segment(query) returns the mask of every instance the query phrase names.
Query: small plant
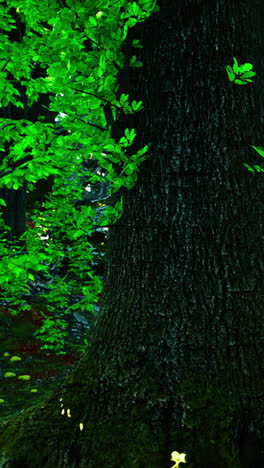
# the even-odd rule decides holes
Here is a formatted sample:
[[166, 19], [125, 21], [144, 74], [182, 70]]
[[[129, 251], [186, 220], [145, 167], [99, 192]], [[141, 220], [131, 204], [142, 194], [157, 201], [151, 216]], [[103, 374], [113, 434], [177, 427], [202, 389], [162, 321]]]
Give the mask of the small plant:
[[175, 451], [171, 453], [171, 461], [173, 461], [176, 463], [170, 468], [179, 468], [179, 463], [186, 463], [185, 456], [186, 458], [186, 454], [182, 453], [181, 454], [176, 451]]
[[248, 82], [252, 82], [251, 76], [252, 77], [256, 75], [256, 73], [250, 70], [253, 68], [253, 65], [249, 63], [245, 63], [245, 64], [239, 66], [237, 61], [233, 56], [234, 62], [234, 63], [233, 67], [227, 65], [225, 68], [226, 68], [228, 75], [230, 81], [241, 85], [247, 84]]

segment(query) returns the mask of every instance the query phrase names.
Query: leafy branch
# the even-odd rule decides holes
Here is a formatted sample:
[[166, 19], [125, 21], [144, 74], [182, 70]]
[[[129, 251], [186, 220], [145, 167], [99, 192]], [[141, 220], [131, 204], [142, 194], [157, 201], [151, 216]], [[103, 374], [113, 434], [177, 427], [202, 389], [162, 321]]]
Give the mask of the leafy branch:
[[[233, 67], [228, 65], [225, 67], [228, 74], [229, 80], [234, 83], [239, 85], [243, 85], [247, 84], [252, 81], [252, 77], [256, 75], [256, 73], [252, 71], [253, 65], [250, 63], [246, 63], [239, 66], [237, 60], [233, 56], [234, 63]], [[246, 163], [243, 163], [246, 168], [251, 172], [255, 173], [255, 171], [260, 172], [264, 172], [264, 168], [258, 165], [253, 165], [254, 169]], [[264, 158], [264, 148], [251, 145], [252, 148], [256, 150]]]

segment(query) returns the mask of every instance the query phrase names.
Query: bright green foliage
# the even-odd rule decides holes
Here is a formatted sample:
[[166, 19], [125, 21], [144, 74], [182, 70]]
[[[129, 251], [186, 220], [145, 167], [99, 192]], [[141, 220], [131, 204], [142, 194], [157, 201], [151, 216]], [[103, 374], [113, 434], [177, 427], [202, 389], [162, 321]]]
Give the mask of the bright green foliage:
[[[124, 66], [124, 54], [120, 51], [129, 28], [146, 19], [151, 13], [159, 10], [155, 0], [120, 1], [95, 0], [76, 1], [44, 0], [37, 2], [30, 0], [0, 0], [0, 57], [1, 61], [0, 78], [0, 105], [3, 109], [10, 103], [18, 107], [24, 107], [13, 81], [25, 86], [29, 107], [38, 99], [40, 93], [49, 93], [49, 110], [62, 114], [61, 125], [70, 132], [66, 135], [55, 134], [56, 125], [44, 121], [45, 117], [40, 115], [37, 121], [0, 118], [0, 151], [4, 151], [4, 142], [11, 142], [9, 154], [4, 156], [0, 169], [0, 186], [17, 189], [27, 180], [29, 190], [34, 189], [34, 183], [51, 175], [55, 177], [52, 193], [45, 205], [45, 211], [41, 215], [36, 209], [31, 217], [43, 230], [52, 226], [55, 235], [49, 245], [43, 246], [38, 235], [29, 231], [24, 234], [28, 251], [22, 255], [14, 255], [22, 249], [13, 243], [8, 245], [7, 239], [0, 239], [0, 278], [1, 290], [11, 303], [9, 309], [13, 314], [18, 313], [12, 307], [19, 305], [20, 310], [27, 310], [30, 306], [21, 300], [22, 294], [29, 292], [29, 280], [35, 280], [32, 272], [44, 271], [49, 281], [49, 290], [45, 296], [54, 318], [47, 317], [43, 327], [35, 333], [47, 344], [43, 348], [53, 349], [58, 353], [63, 353], [65, 331], [60, 331], [57, 327], [65, 326], [66, 322], [58, 318], [54, 304], [64, 307], [69, 314], [75, 308], [93, 311], [93, 305], [102, 289], [102, 282], [92, 269], [93, 247], [87, 243], [86, 236], [91, 234], [97, 226], [105, 226], [115, 222], [122, 216], [123, 198], [113, 207], [109, 207], [100, 218], [90, 206], [83, 206], [79, 212], [72, 203], [81, 193], [81, 188], [68, 183], [73, 172], [80, 177], [84, 174], [82, 163], [92, 155], [108, 173], [106, 177], [110, 183], [108, 194], [117, 192], [121, 186], [130, 189], [136, 184], [140, 163], [150, 156], [146, 146], [133, 155], [127, 155], [126, 151], [136, 136], [135, 129], [126, 129], [123, 137], [117, 142], [110, 135], [111, 128], [106, 116], [105, 107], [110, 108], [115, 121], [116, 111], [131, 114], [143, 109], [142, 101], [129, 103], [129, 95], [123, 94], [117, 99], [118, 84], [116, 74]], [[50, 263], [59, 265], [66, 253], [61, 238], [67, 239], [73, 246], [66, 256], [70, 258], [70, 270], [78, 274], [78, 281], [53, 278], [48, 270]], [[13, 6], [27, 27], [22, 42], [11, 42], [3, 32], [15, 28], [14, 21], [8, 12]], [[31, 78], [31, 71], [36, 63], [47, 69], [47, 77]], [[69, 307], [69, 296], [73, 293], [78, 294], [81, 286], [86, 298]], [[94, 183], [106, 179], [91, 172], [87, 182]], [[130, 67], [142, 66], [134, 54], [130, 59]], [[143, 46], [135, 39], [133, 46], [138, 49]], [[20, 165], [18, 161], [25, 159], [25, 153], [31, 157]], [[0, 218], [0, 228], [8, 229]], [[14, 81], [8, 80], [8, 73], [12, 73]], [[102, 153], [103, 147], [112, 154]], [[17, 168], [10, 170], [15, 161]], [[5, 205], [4, 200], [0, 199], [0, 204]]]
[[21, 361], [21, 358], [18, 356], [13, 356], [10, 358], [10, 362]]
[[[260, 156], [264, 157], [264, 149], [263, 147], [259, 147], [251, 145], [253, 149], [259, 153], [260, 155]], [[264, 172], [264, 168], [259, 166], [254, 165], [253, 167], [254, 167], [257, 172]], [[248, 169], [249, 171], [254, 172], [254, 169], [253, 169], [248, 165], [245, 163], [244, 164]]]
[[16, 377], [16, 374], [12, 372], [5, 372], [4, 375], [5, 379], [6, 378]]
[[[225, 67], [227, 71], [228, 75], [230, 81], [240, 85], [245, 84], [253, 81], [250, 78], [256, 75], [256, 73], [252, 71], [253, 65], [249, 63], [244, 64], [239, 66], [237, 61], [233, 56], [234, 62], [233, 69], [230, 65]], [[264, 156], [264, 148], [250, 145], [262, 156]], [[254, 167], [257, 172], [264, 172], [264, 168], [255, 164]], [[250, 171], [254, 173], [254, 169], [247, 164], [243, 163], [246, 168]]]
[[229, 79], [233, 82], [240, 85], [245, 84], [246, 84], [253, 81], [250, 78], [256, 75], [256, 73], [252, 71], [250, 71], [253, 67], [253, 65], [249, 63], [245, 63], [245, 64], [239, 66], [237, 61], [233, 56], [234, 62], [234, 63], [233, 67], [229, 66], [225, 67], [227, 71]]

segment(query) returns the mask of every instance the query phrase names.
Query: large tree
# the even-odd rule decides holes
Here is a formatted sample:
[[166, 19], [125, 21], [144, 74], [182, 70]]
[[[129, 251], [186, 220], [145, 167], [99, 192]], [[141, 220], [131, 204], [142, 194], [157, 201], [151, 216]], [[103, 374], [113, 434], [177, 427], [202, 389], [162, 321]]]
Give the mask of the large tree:
[[240, 63], [253, 62], [258, 73], [262, 71], [263, 33], [260, 19], [264, 9], [259, 1], [161, 1], [159, 11], [129, 32], [124, 47], [125, 56], [130, 57], [131, 41], [136, 38], [144, 45], [138, 56], [144, 64], [140, 70], [124, 69], [120, 81], [122, 91], [129, 94], [131, 99], [143, 99], [144, 109], [138, 115], [117, 120], [118, 128], [135, 127], [139, 135], [129, 152], [151, 143], [151, 157], [143, 163], [136, 186], [129, 191], [121, 188], [124, 199], [124, 214], [110, 230], [102, 306], [91, 345], [59, 388], [43, 403], [29, 409], [9, 423], [2, 424], [0, 442], [3, 467], [130, 467], [162, 468], [171, 466], [170, 455], [174, 450], [187, 453], [187, 466], [198, 468], [263, 467], [263, 345], [262, 240], [263, 206], [261, 201], [262, 177], [246, 170], [241, 162], [250, 160], [249, 144], [261, 145], [263, 136], [260, 115], [264, 97], [259, 85], [237, 86], [229, 81], [224, 67], [236, 57]]

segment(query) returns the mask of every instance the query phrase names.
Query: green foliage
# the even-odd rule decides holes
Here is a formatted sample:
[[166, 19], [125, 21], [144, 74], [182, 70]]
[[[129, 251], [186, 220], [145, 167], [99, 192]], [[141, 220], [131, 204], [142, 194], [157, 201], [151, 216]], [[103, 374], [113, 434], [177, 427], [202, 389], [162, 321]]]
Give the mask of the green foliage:
[[[20, 297], [30, 290], [29, 282], [34, 280], [34, 273], [42, 271], [48, 280], [48, 291], [45, 295], [48, 310], [54, 318], [46, 316], [43, 326], [35, 333], [45, 344], [42, 348], [52, 349], [63, 354], [65, 332], [57, 327], [65, 327], [65, 321], [58, 318], [55, 307], [63, 306], [66, 314], [77, 308], [93, 312], [93, 305], [102, 289], [102, 282], [92, 269], [94, 249], [87, 242], [87, 237], [98, 227], [115, 223], [123, 214], [123, 198], [113, 206], [108, 207], [100, 217], [89, 205], [77, 210], [72, 204], [81, 192], [80, 186], [64, 182], [70, 180], [73, 172], [80, 177], [84, 174], [83, 162], [91, 157], [98, 160], [100, 166], [108, 171], [106, 178], [109, 184], [108, 195], [117, 192], [122, 186], [130, 190], [136, 183], [140, 164], [150, 156], [146, 146], [133, 155], [127, 154], [127, 148], [131, 146], [136, 136], [135, 129], [126, 129], [123, 137], [117, 142], [110, 136], [111, 128], [105, 112], [106, 102], [115, 118], [117, 110], [125, 114], [132, 114], [143, 109], [142, 101], [129, 103], [129, 95], [117, 96], [117, 72], [124, 66], [124, 56], [121, 49], [129, 28], [142, 21], [159, 9], [155, 0], [140, 0], [136, 2], [121, 0], [114, 2], [86, 0], [82, 2], [67, 0], [67, 6], [56, 0], [36, 2], [29, 0], [6, 0], [6, 7], [1, 5], [0, 90], [0, 107], [6, 108], [10, 103], [18, 107], [23, 107], [16, 85], [22, 84], [25, 88], [28, 108], [44, 94], [47, 98], [45, 108], [61, 115], [60, 123], [69, 132], [65, 135], [57, 135], [56, 124], [47, 123], [41, 114], [36, 120], [0, 118], [0, 150], [3, 154], [0, 169], [0, 186], [16, 190], [27, 180], [29, 192], [33, 190], [35, 182], [53, 175], [55, 179], [51, 196], [44, 204], [44, 212], [34, 211], [31, 217], [39, 228], [45, 230], [51, 226], [54, 234], [48, 245], [42, 245], [37, 232], [27, 230], [23, 236], [26, 243], [26, 252], [15, 243], [8, 243], [6, 238], [0, 239], [0, 280], [2, 295], [11, 302], [9, 310], [16, 315], [15, 304], [21, 311], [30, 308]], [[49, 271], [49, 264], [59, 264], [66, 255], [69, 259], [70, 271], [78, 275], [78, 280], [53, 278]], [[10, 10], [13, 6], [26, 27], [22, 42], [10, 42], [5, 32], [16, 28]], [[73, 306], [69, 306], [69, 296], [81, 290], [86, 297]], [[37, 64], [46, 71], [47, 77], [32, 78], [32, 71]], [[92, 184], [106, 179], [90, 171], [87, 183]], [[130, 59], [130, 65], [134, 67], [142, 66], [134, 54]], [[1, 226], [6, 234], [8, 228], [1, 218]], [[63, 239], [73, 247], [66, 251]], [[137, 48], [141, 47], [137, 39], [132, 45]], [[6, 143], [10, 144], [9, 151], [5, 153]], [[101, 151], [104, 147], [108, 152], [107, 156]], [[0, 204], [5, 206], [5, 201], [0, 198]]]
[[5, 372], [4, 375], [5, 378], [9, 378], [16, 377], [16, 374], [12, 372]]
[[[239, 66], [237, 61], [233, 56], [234, 62], [233, 67], [227, 65], [226, 68], [228, 75], [230, 81], [236, 84], [240, 84], [241, 85], [246, 84], [253, 81], [250, 78], [256, 75], [256, 73], [252, 71], [253, 65], [249, 63], [244, 64]], [[254, 169], [246, 163], [243, 163], [247, 170], [254, 173], [255, 171], [260, 172], [264, 172], [264, 168], [258, 165], [253, 165]], [[264, 148], [251, 145], [261, 156], [264, 156]]]
[[227, 71], [228, 75], [230, 81], [241, 85], [247, 84], [249, 82], [253, 82], [250, 78], [256, 75], [256, 73], [252, 71], [250, 71], [253, 67], [253, 65], [249, 63], [245, 63], [245, 64], [239, 66], [237, 61], [233, 56], [234, 62], [234, 63], [233, 67], [229, 66], [225, 67]]
[[17, 379], [28, 381], [26, 380], [30, 380], [30, 375], [21, 375], [17, 377], [19, 378]]
[[[264, 149], [263, 147], [259, 147], [251, 145], [254, 150], [257, 151], [260, 155], [260, 156], [264, 157]], [[256, 165], [253, 166], [257, 172], [264, 172], [264, 168], [260, 166]], [[244, 163], [243, 163], [247, 168], [249, 171], [254, 172], [254, 169], [249, 166], [248, 164]]]
[[21, 358], [18, 356], [13, 356], [10, 358], [10, 362], [21, 361]]

